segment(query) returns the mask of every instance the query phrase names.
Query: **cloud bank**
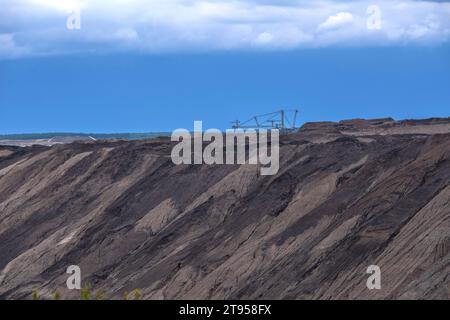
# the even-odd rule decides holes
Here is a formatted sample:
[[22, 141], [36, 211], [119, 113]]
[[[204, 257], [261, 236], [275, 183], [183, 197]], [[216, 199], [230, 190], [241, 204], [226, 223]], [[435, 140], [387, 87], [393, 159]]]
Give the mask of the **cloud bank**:
[[[235, 50], [281, 50], [338, 46], [408, 45], [412, 44], [429, 45], [446, 42], [450, 39], [450, 3], [439, 1], [420, 1], [406, 0], [372, 1], [318, 0], [314, 1], [292, 0], [273, 1], [237, 0], [225, 1], [219, 0], [0, 0], [0, 58], [16, 58], [29, 56], [100, 52], [134, 52], [145, 53]], [[69, 17], [76, 17], [80, 17], [80, 29], [67, 27]], [[377, 6], [379, 13], [368, 12], [369, 6]], [[378, 28], [371, 28], [369, 22], [378, 19]]]

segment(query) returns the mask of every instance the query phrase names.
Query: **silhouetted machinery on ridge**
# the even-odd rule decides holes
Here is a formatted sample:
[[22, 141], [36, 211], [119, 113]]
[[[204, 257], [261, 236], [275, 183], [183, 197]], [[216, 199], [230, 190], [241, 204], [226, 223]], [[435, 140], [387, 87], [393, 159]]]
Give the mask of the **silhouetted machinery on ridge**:
[[261, 115], [254, 116], [246, 121], [242, 122], [238, 120], [232, 122], [232, 128], [235, 129], [276, 129], [280, 130], [280, 133], [285, 134], [297, 130], [296, 123], [297, 118], [299, 111], [296, 109], [289, 110], [281, 110], [274, 112]]

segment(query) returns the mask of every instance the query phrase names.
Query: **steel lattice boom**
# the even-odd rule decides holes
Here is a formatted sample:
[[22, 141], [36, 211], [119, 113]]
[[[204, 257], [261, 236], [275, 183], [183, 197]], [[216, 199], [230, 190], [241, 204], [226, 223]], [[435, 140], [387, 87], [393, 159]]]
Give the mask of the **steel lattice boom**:
[[258, 129], [263, 128], [274, 129], [278, 129], [283, 132], [287, 132], [292, 131], [297, 129], [296, 124], [297, 116], [299, 112], [297, 109], [292, 109], [288, 110], [280, 110], [275, 112], [254, 116], [246, 121], [242, 122], [238, 120], [232, 122], [232, 129]]

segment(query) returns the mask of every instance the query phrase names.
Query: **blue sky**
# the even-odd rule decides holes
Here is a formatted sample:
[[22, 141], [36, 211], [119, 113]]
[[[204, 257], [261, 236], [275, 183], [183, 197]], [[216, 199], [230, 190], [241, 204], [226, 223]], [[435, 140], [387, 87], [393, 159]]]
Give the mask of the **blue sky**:
[[[301, 122], [356, 118], [393, 117], [397, 119], [450, 116], [450, 6], [446, 2], [404, 1], [380, 1], [381, 24], [379, 29], [368, 30], [366, 9], [372, 2], [358, 1], [318, 1], [314, 6], [302, 1], [265, 2], [243, 1], [224, 2], [216, 1], [116, 1], [112, 6], [103, 1], [62, 1], [0, 0], [2, 7], [0, 17], [0, 133], [65, 131], [78, 132], [169, 131], [180, 127], [191, 128], [194, 120], [204, 120], [204, 127], [226, 129], [235, 118], [244, 120], [256, 114], [269, 112], [282, 108], [299, 108]], [[66, 17], [72, 14], [75, 3], [80, 8], [81, 26], [80, 30], [67, 30]]]

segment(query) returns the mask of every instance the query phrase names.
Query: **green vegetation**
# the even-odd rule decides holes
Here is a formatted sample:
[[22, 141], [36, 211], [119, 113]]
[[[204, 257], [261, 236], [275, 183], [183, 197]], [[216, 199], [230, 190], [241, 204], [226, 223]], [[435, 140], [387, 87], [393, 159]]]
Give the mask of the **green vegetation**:
[[39, 300], [40, 298], [39, 292], [35, 290], [36, 291], [33, 291], [32, 295], [32, 299], [35, 300]]
[[90, 300], [91, 298], [91, 294], [90, 289], [87, 285], [86, 287], [82, 288], [80, 292], [81, 300]]
[[129, 300], [129, 296], [128, 292], [124, 292], [123, 295], [123, 300]]
[[95, 299], [98, 300], [105, 300], [105, 295], [103, 291], [101, 290], [97, 290], [96, 292]]
[[57, 292], [59, 291], [55, 292], [53, 296], [54, 300], [60, 300], [61, 298], [61, 296], [59, 292]]
[[141, 300], [142, 296], [142, 294], [141, 290], [137, 288], [137, 290], [136, 288], [133, 292], [134, 298], [134, 300]]

